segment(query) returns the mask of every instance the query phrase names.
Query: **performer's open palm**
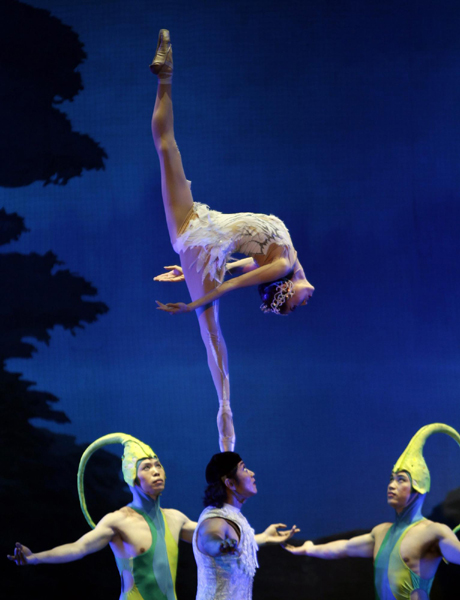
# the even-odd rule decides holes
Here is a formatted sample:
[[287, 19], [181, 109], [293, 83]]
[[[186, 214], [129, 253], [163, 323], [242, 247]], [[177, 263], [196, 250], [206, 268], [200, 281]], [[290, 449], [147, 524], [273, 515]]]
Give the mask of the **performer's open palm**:
[[280, 528], [284, 528], [288, 527], [284, 524], [279, 523], [270, 525], [263, 533], [264, 539], [264, 544], [283, 544], [289, 539], [296, 533], [297, 533], [301, 530], [294, 525], [293, 525], [291, 529], [285, 529], [284, 531], [280, 531]]
[[185, 281], [185, 276], [184, 278], [182, 267], [175, 265], [171, 266], [165, 266], [164, 268], [168, 271], [159, 275], [154, 277], [154, 281], [171, 282], [176, 282]]
[[284, 546], [285, 549], [291, 553], [297, 555], [307, 555], [309, 554], [309, 550], [313, 548], [314, 544], [310, 541], [306, 541], [303, 545], [299, 546], [293, 546], [288, 544]]

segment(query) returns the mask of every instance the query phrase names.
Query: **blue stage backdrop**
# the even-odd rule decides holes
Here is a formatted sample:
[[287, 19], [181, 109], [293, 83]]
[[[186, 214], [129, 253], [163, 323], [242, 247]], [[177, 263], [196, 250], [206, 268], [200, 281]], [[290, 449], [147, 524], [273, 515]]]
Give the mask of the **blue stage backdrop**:
[[[443, 421], [459, 429], [460, 337], [460, 201], [460, 13], [457, 0], [382, 0], [299, 1], [139, 0], [33, 0], [15, 3], [70, 37], [70, 47], [43, 31], [28, 30], [26, 17], [15, 31], [36, 38], [35, 48], [21, 64], [10, 64], [10, 87], [2, 90], [3, 122], [1, 201], [6, 213], [21, 215], [28, 230], [2, 246], [2, 255], [53, 252], [62, 264], [53, 266], [92, 283], [83, 299], [101, 304], [81, 327], [49, 326], [50, 339], [25, 332], [22, 340], [38, 348], [29, 358], [12, 349], [7, 356], [7, 370], [35, 383], [34, 389], [55, 395], [70, 424], [33, 420], [33, 425], [72, 435], [83, 445], [109, 432], [124, 431], [150, 443], [165, 464], [168, 480], [163, 502], [196, 519], [201, 509], [205, 464], [218, 449], [216, 425], [217, 401], [195, 315], [168, 316], [155, 310], [155, 301], [187, 301], [186, 286], [155, 283], [152, 278], [178, 259], [170, 247], [161, 200], [159, 167], [149, 128], [157, 81], [148, 71], [160, 27], [171, 29], [175, 62], [174, 91], [176, 135], [195, 199], [224, 212], [250, 211], [276, 214], [286, 222], [309, 280], [317, 287], [309, 306], [284, 319], [260, 313], [257, 291], [248, 288], [221, 300], [222, 327], [229, 348], [232, 397], [239, 453], [256, 473], [259, 493], [245, 511], [257, 531], [271, 522], [297, 523], [304, 539], [369, 526], [392, 518], [385, 492], [390, 469], [416, 429], [429, 422]], [[434, 479], [426, 513], [459, 485], [460, 450], [448, 437], [434, 436], [424, 452]], [[67, 61], [68, 79], [60, 81], [54, 70], [58, 61]], [[81, 168], [70, 168], [70, 154], [79, 146]], [[24, 84], [13, 86], [15, 68], [27, 74]], [[63, 130], [73, 137], [73, 147], [56, 141]], [[10, 39], [10, 56], [20, 53], [20, 33], [16, 47]], [[55, 143], [57, 163], [46, 159]], [[67, 508], [78, 519], [78, 505]]]

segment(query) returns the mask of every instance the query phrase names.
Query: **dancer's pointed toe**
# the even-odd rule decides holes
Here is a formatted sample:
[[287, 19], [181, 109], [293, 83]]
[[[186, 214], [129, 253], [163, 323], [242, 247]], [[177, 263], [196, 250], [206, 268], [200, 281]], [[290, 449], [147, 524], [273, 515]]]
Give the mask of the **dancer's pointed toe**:
[[159, 77], [159, 83], [170, 83], [172, 79], [173, 70], [172, 49], [169, 30], [161, 29], [159, 33], [157, 47], [154, 58], [149, 68], [151, 72]]

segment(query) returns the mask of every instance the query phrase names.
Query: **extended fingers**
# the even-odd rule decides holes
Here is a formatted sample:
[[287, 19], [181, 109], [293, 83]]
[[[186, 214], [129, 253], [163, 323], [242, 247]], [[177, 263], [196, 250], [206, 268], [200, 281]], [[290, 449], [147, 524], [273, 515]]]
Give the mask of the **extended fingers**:
[[14, 555], [7, 555], [8, 559], [15, 562], [19, 565], [24, 563], [24, 559], [23, 548], [21, 544], [16, 542], [14, 550]]
[[167, 312], [171, 312], [171, 311], [168, 307], [168, 306], [164, 304], [159, 301], [154, 301], [156, 302], [158, 306], [157, 305], [157, 310], [161, 310]]
[[290, 538], [300, 531], [300, 529], [295, 525], [293, 525], [291, 529], [283, 532], [279, 532], [285, 537], [286, 540]]
[[155, 302], [157, 303], [160, 308], [164, 309], [168, 309], [172, 306], [171, 303], [169, 303], [165, 304], [161, 302], [156, 300]]
[[174, 314], [176, 313], [178, 309], [176, 305], [171, 303], [165, 304], [162, 303], [158, 301], [156, 301], [157, 305], [158, 303], [157, 310], [161, 310], [170, 314]]

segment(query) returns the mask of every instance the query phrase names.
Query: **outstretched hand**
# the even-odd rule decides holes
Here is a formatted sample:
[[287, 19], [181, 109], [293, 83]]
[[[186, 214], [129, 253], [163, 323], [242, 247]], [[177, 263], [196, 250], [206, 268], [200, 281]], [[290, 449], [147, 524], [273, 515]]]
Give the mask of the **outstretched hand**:
[[33, 564], [32, 560], [33, 554], [31, 550], [27, 547], [17, 542], [15, 545], [14, 555], [7, 555], [8, 559], [15, 562], [18, 565], [22, 565]]
[[291, 529], [285, 529], [284, 531], [280, 531], [280, 528], [286, 528], [287, 526], [281, 523], [271, 525], [260, 535], [262, 536], [263, 544], [283, 544], [293, 536], [301, 530], [294, 525], [293, 525]]
[[158, 303], [157, 310], [161, 310], [168, 313], [173, 314], [177, 314], [189, 312], [191, 310], [187, 304], [181, 302], [177, 303], [170, 303], [164, 304], [158, 301], [156, 301], [157, 305]]
[[310, 551], [312, 550], [314, 546], [313, 542], [309, 541], [305, 541], [303, 545], [299, 546], [292, 546], [288, 544], [284, 546], [285, 549], [291, 553], [295, 555], [309, 555]]
[[165, 266], [164, 268], [168, 270], [168, 272], [160, 274], [153, 278], [154, 282], [155, 281], [176, 282], [185, 281], [185, 276], [184, 278], [182, 267], [175, 265], [171, 266]]

